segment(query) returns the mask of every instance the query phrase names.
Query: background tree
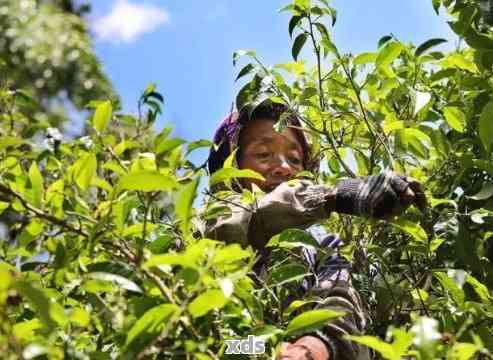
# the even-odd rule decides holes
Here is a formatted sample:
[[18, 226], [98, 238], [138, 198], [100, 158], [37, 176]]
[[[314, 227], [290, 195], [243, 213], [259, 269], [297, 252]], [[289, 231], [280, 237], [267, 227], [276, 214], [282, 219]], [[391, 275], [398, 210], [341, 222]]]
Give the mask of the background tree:
[[86, 23], [82, 17], [90, 10], [88, 2], [78, 3], [67, 0], [26, 0], [22, 1], [4, 0], [0, 4], [0, 57], [1, 75], [0, 80], [5, 86], [15, 89], [22, 89], [41, 106], [40, 111], [34, 113], [31, 120], [57, 125], [66, 118], [66, 108], [70, 104], [80, 111], [93, 99], [116, 98], [112, 86], [104, 73], [94, 52]]

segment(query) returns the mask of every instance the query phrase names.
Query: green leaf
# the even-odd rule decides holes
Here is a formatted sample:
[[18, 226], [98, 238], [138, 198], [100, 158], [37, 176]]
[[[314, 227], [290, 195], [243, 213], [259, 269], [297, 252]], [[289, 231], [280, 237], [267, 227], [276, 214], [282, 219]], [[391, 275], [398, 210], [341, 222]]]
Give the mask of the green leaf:
[[330, 36], [328, 31], [324, 24], [318, 22], [314, 23], [314, 24], [318, 30], [323, 40], [324, 39], [330, 39]]
[[300, 34], [295, 38], [295, 40], [292, 49], [292, 55], [294, 60], [296, 61], [298, 56], [308, 37], [308, 34], [304, 33]]
[[242, 109], [247, 105], [251, 104], [259, 95], [260, 90], [262, 85], [262, 78], [256, 74], [251, 81], [244, 85], [240, 90], [236, 98], [236, 106], [238, 110]]
[[110, 101], [104, 101], [97, 105], [92, 121], [93, 126], [97, 132], [102, 132], [106, 128], [112, 116], [112, 105]]
[[371, 52], [366, 52], [360, 54], [354, 58], [353, 63], [355, 65], [362, 65], [375, 62], [377, 58], [377, 53]]
[[32, 195], [33, 205], [38, 208], [40, 208], [42, 204], [43, 194], [44, 193], [43, 178], [35, 162], [33, 162], [30, 167], [29, 172], [29, 178], [31, 183], [32, 189]]
[[20, 340], [22, 342], [26, 342], [32, 339], [35, 335], [37, 331], [42, 328], [42, 324], [39, 319], [34, 319], [17, 323], [13, 327], [13, 335], [15, 336], [16, 340]]
[[377, 67], [384, 67], [390, 65], [400, 54], [403, 50], [403, 46], [397, 42], [393, 41], [387, 43], [379, 52], [376, 59], [376, 63]]
[[328, 324], [332, 320], [337, 319], [345, 314], [342, 312], [326, 309], [321, 309], [319, 310], [313, 310], [305, 312], [297, 316], [289, 323], [285, 332], [286, 336], [292, 336], [313, 331], [318, 329]]
[[196, 298], [189, 304], [188, 309], [191, 315], [195, 318], [200, 317], [205, 315], [214, 309], [220, 309], [225, 306], [228, 301], [222, 290], [212, 289], [212, 290], [208, 290], [203, 293]]
[[233, 66], [236, 66], [236, 64], [239, 58], [245, 56], [254, 57], [256, 56], [256, 52], [252, 50], [238, 50], [233, 53]]
[[396, 221], [392, 222], [392, 225], [396, 227], [410, 235], [417, 241], [422, 243], [427, 241], [428, 237], [425, 231], [419, 224], [403, 219], [399, 219]]
[[57, 326], [57, 322], [54, 318], [51, 310], [52, 304], [44, 291], [34, 286], [29, 282], [25, 280], [20, 280], [15, 283], [16, 289], [30, 302], [44, 326], [50, 332]]
[[90, 319], [90, 314], [85, 310], [81, 308], [74, 308], [70, 311], [69, 316], [69, 321], [78, 325], [82, 327], [87, 327], [90, 323], [91, 317]]
[[132, 281], [122, 276], [115, 274], [104, 272], [92, 272], [87, 275], [89, 278], [103, 281], [118, 285], [120, 287], [126, 290], [133, 291], [133, 292], [142, 293], [142, 291], [140, 287]]
[[178, 306], [171, 304], [163, 304], [152, 308], [137, 320], [128, 333], [125, 344], [126, 352], [131, 352], [135, 354], [142, 350], [154, 340], [158, 336], [159, 336], [166, 326], [173, 326], [173, 324], [169, 322], [170, 318], [178, 311]]
[[226, 181], [230, 181], [231, 179], [238, 178], [248, 178], [257, 179], [263, 181], [265, 180], [263, 176], [254, 171], [250, 169], [225, 168], [224, 168], [215, 172], [210, 178], [210, 183], [209, 181], [210, 186]]
[[295, 7], [298, 7], [304, 11], [308, 12], [310, 10], [311, 4], [311, 0], [293, 0], [293, 5], [294, 3]]
[[471, 26], [467, 28], [464, 34], [464, 38], [467, 44], [471, 47], [475, 49], [487, 51], [493, 50], [493, 38], [485, 34], [479, 33]]
[[227, 246], [216, 251], [213, 261], [216, 265], [233, 263], [239, 260], [250, 258], [253, 254], [249, 251], [244, 249], [238, 244], [231, 244]]
[[0, 140], [0, 150], [7, 149], [5, 148], [12, 147], [17, 147], [21, 145], [26, 143], [26, 141], [15, 137], [7, 136], [2, 136]]
[[146, 88], [144, 92], [144, 96], [146, 96], [151, 93], [155, 91], [156, 89], [156, 84], [152, 83], [149, 83], [146, 87]]
[[466, 117], [464, 113], [457, 107], [446, 107], [443, 109], [443, 113], [447, 122], [451, 128], [463, 134], [465, 126], [466, 122]]
[[434, 275], [439, 281], [443, 288], [450, 293], [451, 296], [458, 306], [463, 304], [465, 299], [465, 295], [463, 290], [457, 285], [453, 279], [443, 272], [436, 272]]
[[167, 235], [162, 235], [158, 237], [158, 238], [148, 245], [148, 249], [154, 254], [162, 254], [168, 251], [173, 244], [174, 244], [175, 240], [172, 236], [165, 234]]
[[480, 116], [479, 125], [479, 135], [483, 145], [487, 153], [491, 153], [493, 149], [493, 101], [490, 101], [484, 108]]
[[2, 214], [10, 205], [10, 203], [6, 202], [4, 202], [0, 201], [0, 214]]
[[414, 154], [418, 157], [423, 158], [427, 158], [428, 154], [428, 149], [426, 145], [431, 142], [431, 140], [428, 135], [422, 132], [421, 130], [413, 128], [406, 128], [398, 131], [400, 141], [401, 141], [403, 146]]
[[490, 294], [488, 288], [474, 277], [473, 276], [468, 274], [466, 277], [466, 282], [470, 284], [473, 288], [478, 296], [480, 297], [483, 302], [488, 303], [490, 302]]
[[290, 20], [289, 25], [289, 29], [288, 29], [290, 37], [292, 37], [292, 34], [294, 30], [297, 25], [303, 18], [302, 16], [293, 16]]
[[171, 191], [176, 188], [177, 184], [176, 179], [171, 176], [164, 175], [156, 171], [141, 171], [139, 172], [131, 173], [122, 177], [119, 181], [117, 187], [119, 191], [124, 190], [130, 190], [147, 192], [158, 191]]
[[196, 178], [190, 183], [185, 186], [180, 193], [177, 199], [176, 204], [175, 211], [178, 218], [181, 222], [180, 227], [183, 233], [188, 233], [189, 229], [190, 216], [193, 202], [195, 198], [198, 185], [200, 181], [200, 178]]
[[472, 196], [470, 196], [468, 197], [474, 200], [484, 200], [488, 199], [493, 196], [493, 183], [487, 183], [485, 184], [484, 184], [481, 190], [476, 194]]
[[443, 43], [447, 42], [447, 40], [440, 38], [434, 38], [429, 40], [428, 40], [423, 43], [416, 49], [415, 54], [415, 55], [419, 57], [421, 55], [432, 48]]
[[205, 147], [209, 147], [213, 146], [213, 143], [211, 141], [202, 139], [200, 140], [194, 141], [188, 144], [186, 153], [187, 155], [193, 151], [197, 149]]
[[434, 9], [437, 15], [439, 15], [439, 9], [441, 4], [441, 0], [432, 0], [433, 9]]
[[376, 351], [381, 354], [384, 359], [391, 360], [401, 360], [400, 354], [398, 354], [392, 347], [392, 345], [385, 342], [373, 336], [345, 336], [345, 338], [357, 343], [364, 345]]
[[387, 35], [382, 37], [381, 37], [378, 42], [378, 48], [380, 48], [388, 42], [393, 39], [393, 37], [389, 35]]
[[452, 68], [452, 69], [456, 68], [474, 73], [478, 72], [477, 65], [476, 67], [475, 63], [466, 58], [462, 53], [452, 53], [440, 62], [443, 68]]
[[300, 280], [309, 275], [306, 271], [306, 267], [300, 264], [293, 263], [289, 264], [290, 263], [278, 266], [271, 270], [271, 278], [275, 286], [278, 286], [289, 282], [296, 281]]
[[302, 246], [311, 246], [318, 249], [319, 245], [318, 242], [307, 232], [303, 230], [299, 229], [286, 229], [279, 234], [271, 238], [266, 247], [275, 247], [286, 248], [290, 249]]
[[81, 190], [86, 190], [91, 184], [93, 178], [96, 174], [97, 166], [97, 162], [96, 155], [92, 153], [87, 153], [77, 161], [74, 165], [74, 172], [73, 174], [75, 182]]
[[194, 258], [185, 253], [183, 254], [167, 254], [157, 255], [151, 256], [149, 260], [144, 264], [144, 267], [154, 267], [162, 265], [168, 265], [170, 266], [177, 265], [194, 269], [198, 269], [197, 265]]
[[468, 343], [455, 343], [452, 348], [449, 352], [447, 358], [447, 359], [454, 360], [468, 360], [473, 359], [476, 352], [480, 351], [481, 347], [477, 345]]
[[[121, 233], [123, 237], [134, 236], [142, 236], [144, 225], [143, 223], [137, 223], [124, 228], [124, 229]], [[149, 232], [153, 231], [156, 227], [156, 224], [155, 224], [148, 222], [146, 225], [146, 231]]]
[[249, 63], [241, 69], [239, 73], [235, 79], [235, 81], [239, 80], [242, 77], [247, 75], [252, 72], [255, 68], [255, 67], [253, 64]]
[[174, 149], [183, 144], [187, 141], [184, 140], [179, 138], [172, 138], [170, 139], [165, 139], [157, 144], [156, 143], [155, 151], [156, 155], [157, 155], [174, 150]]
[[41, 234], [43, 233], [44, 229], [44, 225], [39, 219], [33, 218], [35, 219], [32, 219], [28, 226], [26, 226], [18, 237], [17, 240], [21, 246], [26, 246], [34, 240]]
[[286, 316], [297, 310], [303, 306], [309, 304], [318, 303], [318, 301], [314, 300], [293, 300], [289, 305], [284, 311], [283, 315]]

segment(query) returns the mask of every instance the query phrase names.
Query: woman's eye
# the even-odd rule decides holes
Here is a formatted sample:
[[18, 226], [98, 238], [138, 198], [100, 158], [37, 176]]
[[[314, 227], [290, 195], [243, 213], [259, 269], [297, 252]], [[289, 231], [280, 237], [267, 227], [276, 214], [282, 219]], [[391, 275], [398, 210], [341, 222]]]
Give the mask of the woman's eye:
[[296, 158], [290, 158], [290, 160], [293, 164], [298, 165], [300, 165], [302, 161], [300, 160], [302, 159]]
[[267, 152], [261, 152], [263, 153], [258, 153], [255, 155], [259, 158], [260, 158], [264, 159], [269, 157], [271, 155]]

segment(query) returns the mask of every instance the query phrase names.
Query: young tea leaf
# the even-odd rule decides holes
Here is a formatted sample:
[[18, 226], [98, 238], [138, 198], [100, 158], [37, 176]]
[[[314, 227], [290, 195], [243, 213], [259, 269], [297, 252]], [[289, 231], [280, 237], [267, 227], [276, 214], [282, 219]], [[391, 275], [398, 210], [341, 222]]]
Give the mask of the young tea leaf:
[[43, 178], [35, 162], [33, 162], [29, 170], [29, 179], [31, 183], [32, 189], [32, 195], [33, 205], [39, 208], [41, 207], [43, 196], [44, 189], [43, 184]]
[[319, 310], [313, 310], [305, 312], [291, 320], [287, 327], [285, 332], [286, 336], [293, 336], [297, 334], [304, 333], [316, 330], [322, 327], [332, 320], [337, 319], [345, 314], [342, 312], [326, 309], [321, 309]]
[[461, 133], [465, 132], [464, 131], [466, 121], [466, 117], [464, 113], [457, 107], [446, 107], [443, 109], [443, 113], [447, 122], [451, 128]]
[[225, 306], [228, 301], [223, 292], [223, 291], [216, 289], [206, 291], [193, 300], [188, 307], [190, 314], [195, 318], [200, 317], [205, 315], [214, 309], [220, 309]]
[[102, 132], [106, 128], [112, 116], [112, 105], [110, 101], [105, 101], [97, 105], [92, 121], [93, 126], [97, 132]]
[[176, 202], [176, 206], [175, 211], [178, 218], [181, 222], [180, 227], [183, 233], [188, 232], [188, 226], [190, 221], [190, 217], [192, 206], [196, 193], [200, 178], [196, 178], [190, 183], [185, 186], [180, 193]]
[[153, 341], [162, 331], [167, 326], [171, 326], [169, 320], [178, 310], [177, 306], [170, 304], [161, 304], [149, 310], [141, 317], [137, 320], [128, 333], [125, 344], [126, 353], [128, 352], [136, 354]]
[[130, 190], [147, 192], [158, 191], [170, 191], [176, 188], [177, 183], [175, 178], [170, 176], [164, 175], [156, 171], [141, 171], [139, 172], [131, 173], [122, 177], [118, 183], [117, 187], [120, 191], [123, 190]]
[[86, 190], [91, 184], [93, 178], [96, 174], [97, 166], [97, 161], [95, 153], [87, 153], [82, 157], [74, 164], [74, 179], [78, 187], [82, 190]]
[[225, 168], [224, 168], [217, 171], [211, 176], [209, 184], [212, 186], [216, 184], [236, 178], [250, 178], [259, 180], [263, 181], [265, 180], [263, 176], [250, 169]]

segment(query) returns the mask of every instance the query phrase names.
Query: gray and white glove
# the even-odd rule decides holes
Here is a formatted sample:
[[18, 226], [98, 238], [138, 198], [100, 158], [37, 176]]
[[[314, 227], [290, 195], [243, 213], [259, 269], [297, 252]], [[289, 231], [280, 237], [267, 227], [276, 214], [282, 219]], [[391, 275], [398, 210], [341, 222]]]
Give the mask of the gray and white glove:
[[422, 211], [426, 206], [426, 198], [422, 186], [417, 180], [403, 175], [399, 175], [391, 171], [387, 171], [379, 175], [341, 181], [336, 186], [337, 191], [336, 196], [336, 212], [378, 218], [379, 220], [403, 213], [409, 205], [414, 204]]

